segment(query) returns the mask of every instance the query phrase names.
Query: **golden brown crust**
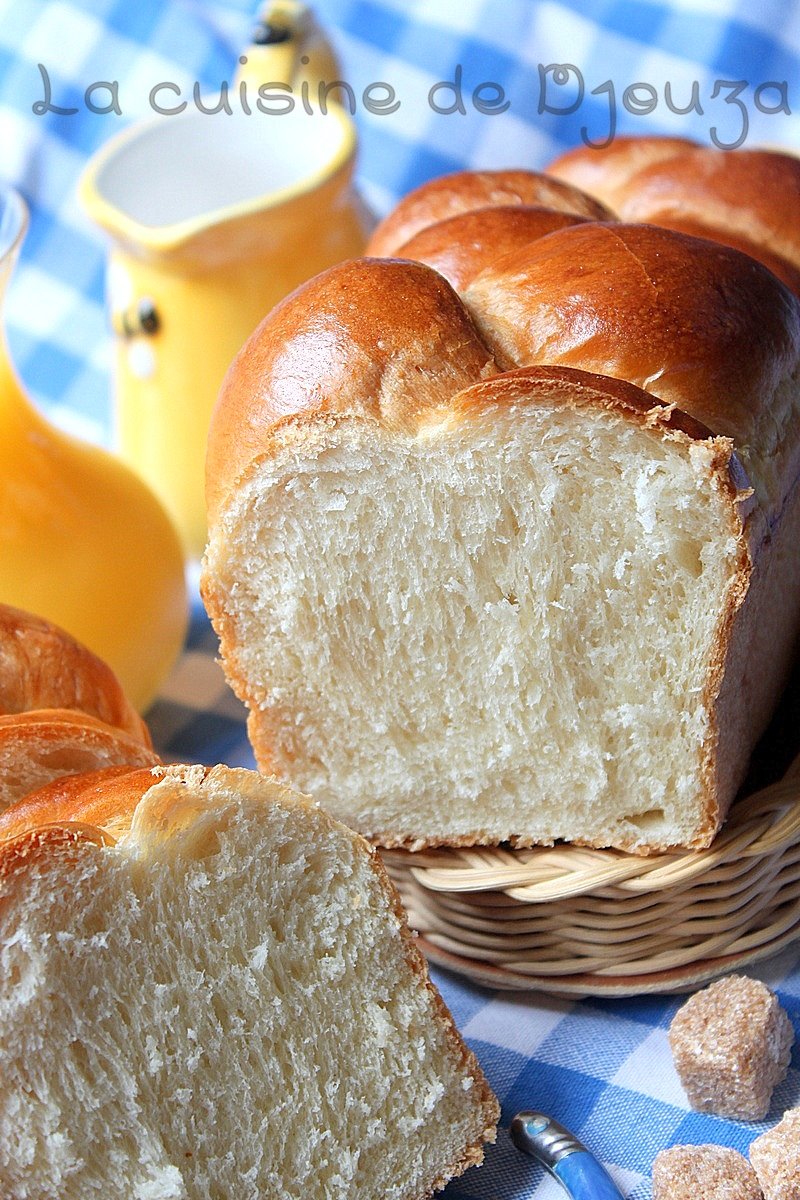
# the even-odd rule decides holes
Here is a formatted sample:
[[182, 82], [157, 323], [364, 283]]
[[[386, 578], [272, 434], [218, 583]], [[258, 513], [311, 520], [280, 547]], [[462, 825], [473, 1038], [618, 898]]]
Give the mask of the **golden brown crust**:
[[133, 768], [125, 763], [96, 771], [58, 778], [45, 786], [24, 796], [0, 815], [0, 842], [16, 837], [42, 826], [67, 823], [80, 823], [96, 827], [116, 840], [128, 831], [134, 810], [144, 792], [156, 782], [152, 768]]
[[423, 262], [443, 275], [455, 290], [460, 292], [485, 268], [504, 255], [558, 229], [585, 222], [588, 218], [541, 207], [520, 205], [474, 209], [426, 227], [398, 249], [397, 256]]
[[556, 231], [503, 257], [478, 275], [464, 295], [483, 340], [455, 293], [436, 272], [420, 264], [388, 260], [357, 259], [329, 270], [296, 291], [260, 325], [229, 370], [211, 425], [207, 463], [208, 520], [212, 529], [233, 490], [254, 461], [268, 453], [281, 426], [340, 414], [368, 416], [392, 428], [413, 428], [424, 411], [449, 405], [454, 394], [496, 371], [487, 340], [506, 368], [541, 363], [569, 366], [629, 381], [695, 417], [715, 432], [748, 443], [766, 400], [800, 354], [800, 311], [794, 298], [760, 265], [726, 247], [651, 227], [586, 223]]
[[623, 219], [631, 221], [650, 221], [660, 224], [665, 220], [700, 221], [710, 232], [718, 229], [742, 236], [755, 247], [760, 246], [800, 268], [800, 232], [796, 215], [800, 209], [800, 157], [764, 150], [744, 150], [733, 153], [697, 147], [640, 171], [629, 181], [626, 198], [622, 206]]
[[493, 361], [457, 295], [439, 274], [420, 263], [358, 258], [334, 267], [301, 286], [269, 314], [245, 345], [228, 372], [211, 422], [206, 466], [208, 519], [213, 524], [227, 495], [252, 460], [265, 451], [277, 427], [289, 421], [347, 412], [374, 418], [395, 429], [409, 426], [421, 410], [446, 404], [453, 392], [495, 370]]
[[800, 296], [800, 270], [790, 262], [742, 234], [704, 223], [700, 218], [691, 219], [666, 215], [655, 223], [662, 227], [695, 237], [710, 239], [749, 255], [764, 265], [798, 296]]
[[125, 696], [121, 685], [109, 666], [67, 633], [47, 620], [0, 603], [0, 714], [12, 714], [34, 709], [77, 709], [125, 732], [148, 747], [152, 745], [147, 727]]
[[800, 228], [796, 215], [800, 209], [800, 160], [796, 156], [768, 150], [721, 151], [674, 139], [627, 139], [618, 140], [603, 152], [582, 148], [556, 160], [547, 170], [557, 178], [583, 188], [610, 204], [624, 221], [650, 223], [710, 238], [744, 251], [763, 262], [798, 293], [800, 289]]
[[570, 366], [629, 381], [689, 414], [714, 431], [748, 445], [778, 385], [796, 367], [800, 358], [800, 308], [794, 296], [761, 264], [724, 246], [651, 226], [589, 223], [551, 234], [494, 263], [473, 281], [463, 297], [482, 333], [505, 367], [541, 363]]
[[104, 768], [111, 765], [152, 766], [161, 762], [153, 750], [122, 731], [96, 718], [74, 710], [51, 709], [10, 715], [0, 717], [0, 793], [6, 806], [17, 801], [34, 787], [38, 788], [59, 778]]
[[[590, 406], [631, 416], [647, 426], [685, 435], [690, 440], [705, 441], [716, 437], [710, 429], [688, 413], [626, 380], [569, 367], [543, 365], [511, 369], [489, 380], [472, 385], [453, 398], [453, 410], [466, 416], [482, 412], [487, 406], [532, 403], [577, 407]], [[743, 469], [738, 465], [734, 471], [744, 487], [748, 487]]]
[[638, 171], [698, 148], [698, 144], [690, 139], [654, 136], [619, 135], [608, 147], [601, 149], [580, 145], [557, 157], [545, 169], [546, 174], [578, 188], [599, 199], [616, 213], [627, 194], [630, 179]]
[[479, 208], [524, 205], [534, 205], [580, 216], [593, 220], [609, 220], [614, 215], [604, 204], [569, 184], [539, 173], [523, 170], [500, 170], [496, 171], [461, 171], [433, 179], [406, 195], [395, 208], [374, 230], [367, 247], [366, 254], [381, 257], [396, 255], [401, 247], [424, 228], [453, 216]]

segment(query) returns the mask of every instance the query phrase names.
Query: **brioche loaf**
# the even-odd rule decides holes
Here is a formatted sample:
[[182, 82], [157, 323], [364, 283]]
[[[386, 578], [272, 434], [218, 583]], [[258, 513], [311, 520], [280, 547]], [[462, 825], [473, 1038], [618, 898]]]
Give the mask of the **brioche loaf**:
[[700, 146], [686, 139], [619, 137], [605, 150], [581, 147], [558, 157], [547, 170], [553, 177], [586, 190], [607, 204], [623, 221], [651, 223], [728, 244], [760, 260], [800, 295], [800, 158], [771, 150], [724, 151]]
[[147, 726], [131, 705], [112, 670], [79, 642], [48, 621], [5, 605], [0, 605], [0, 811], [30, 792], [59, 777], [116, 765], [151, 766], [161, 761], [154, 752]]
[[79, 774], [117, 765], [152, 766], [160, 761], [152, 748], [126, 733], [84, 713], [61, 709], [43, 709], [0, 718], [0, 813], [20, 798], [62, 776]]
[[[363, 259], [333, 269], [296, 291], [265, 320], [230, 368], [212, 423], [206, 469], [210, 532], [201, 584], [231, 685], [250, 707], [249, 731], [259, 765], [309, 791], [335, 814], [384, 846], [572, 841], [644, 852], [711, 843], [788, 674], [799, 612], [800, 304], [764, 266], [729, 247], [653, 227], [583, 221], [519, 244], [487, 264], [489, 237], [469, 236], [451, 254], [447, 269], [463, 291], [460, 299], [437, 272], [418, 262]], [[414, 229], [390, 216], [372, 245], [402, 253], [424, 234], [436, 265], [447, 252], [436, 239], [471, 206], [444, 202], [439, 181], [429, 222], [424, 191], [413, 200]], [[470, 219], [492, 213], [481, 200]]]
[[483, 1076], [430, 982], [391, 883], [368, 845], [305, 799], [248, 771], [171, 767], [62, 782], [1, 817], [0, 878], [0, 1192], [5, 1200], [208, 1200], [212, 1197], [275, 1200], [406, 1200], [425, 1197], [483, 1156], [483, 1141], [492, 1140], [499, 1110]]

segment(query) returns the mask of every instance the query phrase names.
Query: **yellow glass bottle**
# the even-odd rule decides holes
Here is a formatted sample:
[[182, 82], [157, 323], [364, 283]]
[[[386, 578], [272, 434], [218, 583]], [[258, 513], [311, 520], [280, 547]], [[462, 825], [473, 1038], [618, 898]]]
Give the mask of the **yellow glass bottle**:
[[[34, 407], [23, 393], [11, 364], [4, 335], [0, 331], [0, 600], [43, 616], [59, 624], [105, 659], [115, 670], [133, 703], [142, 709], [150, 702], [181, 649], [186, 627], [187, 607], [183, 556], [176, 533], [158, 501], [138, 477], [108, 453], [57, 431]], [[27, 227], [27, 210], [17, 192], [0, 187], [0, 304]]]

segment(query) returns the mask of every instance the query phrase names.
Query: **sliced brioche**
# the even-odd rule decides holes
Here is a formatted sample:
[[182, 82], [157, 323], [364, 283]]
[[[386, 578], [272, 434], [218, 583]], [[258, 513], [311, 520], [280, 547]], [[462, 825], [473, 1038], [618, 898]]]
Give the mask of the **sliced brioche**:
[[62, 776], [80, 774], [118, 765], [151, 766], [161, 761], [152, 748], [126, 733], [84, 713], [63, 709], [44, 709], [7, 716], [0, 716], [0, 812], [30, 792], [46, 785]]
[[74, 781], [60, 797], [48, 792], [5, 819], [0, 858], [0, 1191], [7, 1200], [208, 1200], [211, 1196], [292, 1200], [408, 1200], [425, 1197], [483, 1156], [483, 1141], [492, 1140], [499, 1110], [478, 1066], [432, 986], [385, 871], [369, 846], [308, 801], [250, 772], [172, 766], [115, 778], [105, 808], [96, 777], [84, 799]]
[[128, 700], [116, 676], [105, 663], [60, 628], [29, 613], [0, 604], [0, 813], [26, 794], [62, 777], [117, 766], [153, 766], [161, 761], [154, 752], [148, 728]]
[[800, 295], [800, 157], [769, 150], [723, 151], [698, 145], [683, 139], [621, 137], [605, 150], [583, 147], [571, 151], [554, 161], [547, 170], [553, 177], [583, 189], [606, 203], [626, 222], [646, 222], [721, 242], [756, 257]]
[[35, 709], [77, 709], [123, 731], [145, 745], [152, 745], [147, 727], [126, 696], [118, 679], [109, 666], [70, 635], [52, 623], [32, 614], [0, 603], [0, 715], [20, 713]]
[[787, 676], [800, 610], [798, 463], [800, 459], [800, 305], [764, 267], [731, 249], [659, 229], [587, 223], [552, 233], [485, 268], [464, 292], [472, 321], [439, 275], [415, 263], [364, 259], [331, 270], [294, 294], [263, 323], [230, 370], [212, 424], [208, 461], [210, 533], [202, 583], [229, 679], [250, 709], [249, 730], [259, 764], [307, 790], [337, 815], [385, 846], [574, 840], [640, 851], [709, 844], [743, 777], [749, 755]]
[[133, 809], [140, 798], [135, 785], [139, 782], [151, 786], [153, 764], [141, 768], [137, 778], [132, 765], [122, 764], [70, 775], [62, 775], [25, 795], [0, 813], [0, 843], [21, 832], [32, 830], [52, 819], [68, 820], [100, 827], [116, 839], [128, 830]]

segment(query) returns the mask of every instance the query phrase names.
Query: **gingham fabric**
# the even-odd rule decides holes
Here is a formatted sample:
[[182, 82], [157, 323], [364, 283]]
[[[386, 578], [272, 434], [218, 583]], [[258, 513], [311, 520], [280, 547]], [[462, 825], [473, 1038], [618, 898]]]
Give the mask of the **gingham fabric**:
[[[391, 83], [401, 106], [392, 114], [355, 113], [361, 136], [360, 184], [377, 213], [428, 176], [467, 166], [540, 165], [584, 135], [598, 142], [609, 133], [612, 89], [619, 132], [678, 133], [729, 144], [741, 137], [747, 118], [747, 143], [800, 144], [800, 3], [783, 0], [639, 0], [504, 0], [414, 0], [319, 0], [316, 9], [341, 54], [344, 76], [359, 96], [371, 82]], [[61, 426], [109, 444], [112, 426], [108, 389], [109, 338], [103, 306], [104, 243], [76, 206], [75, 181], [87, 158], [109, 135], [148, 112], [147, 96], [154, 83], [169, 79], [187, 93], [196, 79], [208, 93], [231, 75], [255, 14], [252, 0], [0, 0], [0, 177], [20, 188], [32, 209], [31, 227], [9, 298], [7, 314], [13, 357], [29, 391]], [[678, 1001], [663, 998], [570, 1002], [529, 995], [494, 994], [435, 969], [432, 973], [503, 1104], [503, 1130], [484, 1167], [450, 1186], [445, 1195], [490, 1200], [556, 1200], [563, 1191], [511, 1146], [505, 1128], [518, 1108], [540, 1107], [570, 1127], [602, 1159], [628, 1200], [647, 1200], [652, 1159], [660, 1148], [682, 1142], [715, 1142], [743, 1149], [765, 1128], [690, 1114], [671, 1064], [665, 1033]], [[227, 689], [215, 660], [216, 639], [197, 603], [185, 654], [149, 715], [156, 745], [167, 758], [252, 766], [241, 707]], [[793, 949], [753, 972], [773, 985], [800, 1031], [800, 951]], [[90, 114], [83, 104], [84, 89], [99, 80], [117, 80], [122, 116]], [[459, 65], [466, 112], [434, 112], [429, 89], [455, 81]], [[800, 1101], [799, 1058], [774, 1097], [771, 1122]], [[73, 116], [36, 115], [31, 108], [42, 96], [41, 62], [49, 72], [53, 103], [80, 108]], [[666, 103], [667, 82], [673, 107], [688, 107], [694, 93], [702, 112], [674, 113]], [[455, 98], [452, 89], [440, 87], [433, 96], [442, 109]], [[584, 98], [571, 114], [546, 110], [570, 107], [580, 79]], [[571, 65], [564, 85], [557, 84], [556, 64]], [[504, 111], [478, 111], [473, 97], [477, 99]], [[622, 101], [626, 86], [646, 84], [628, 94], [629, 112]]]

